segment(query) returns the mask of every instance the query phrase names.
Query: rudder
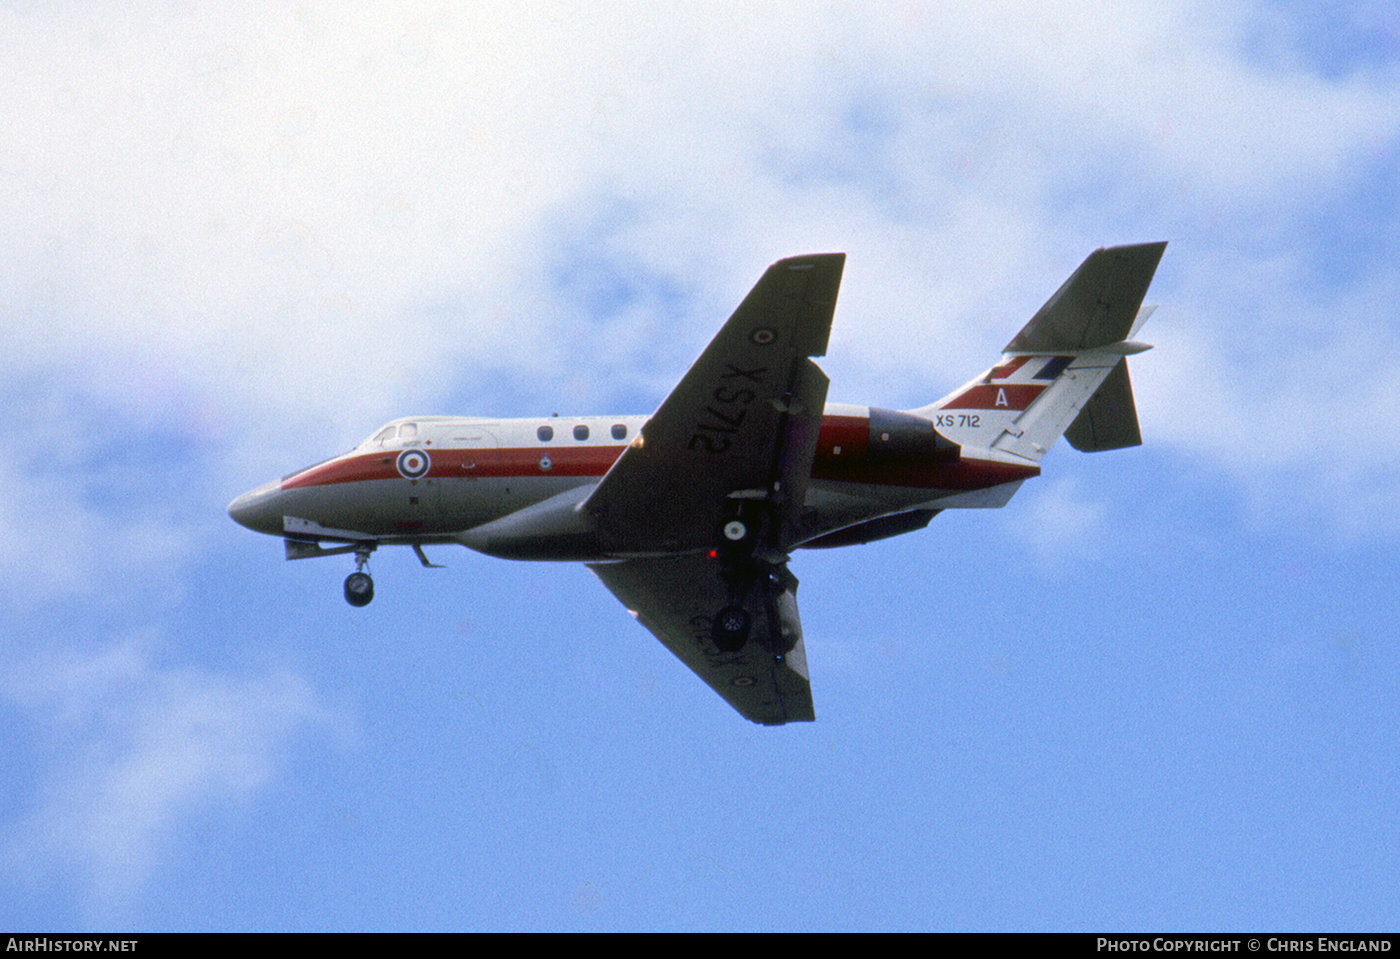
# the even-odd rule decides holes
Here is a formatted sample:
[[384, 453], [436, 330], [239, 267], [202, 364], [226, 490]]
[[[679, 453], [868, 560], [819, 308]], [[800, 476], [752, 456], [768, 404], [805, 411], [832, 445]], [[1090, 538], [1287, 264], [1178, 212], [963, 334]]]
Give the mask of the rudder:
[[1125, 448], [1141, 445], [1142, 439], [1128, 370], [1126, 357], [1122, 356], [1065, 432], [1065, 437], [1074, 448], [1082, 452], [1094, 452]]

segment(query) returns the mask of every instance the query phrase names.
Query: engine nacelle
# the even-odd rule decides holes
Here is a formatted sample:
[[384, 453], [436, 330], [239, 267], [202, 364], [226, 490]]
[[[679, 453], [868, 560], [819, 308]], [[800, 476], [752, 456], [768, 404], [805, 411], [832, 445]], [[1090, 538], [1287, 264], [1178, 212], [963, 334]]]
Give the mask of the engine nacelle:
[[880, 460], [900, 457], [939, 462], [958, 460], [961, 446], [937, 433], [932, 420], [914, 414], [874, 407], [869, 407], [869, 434], [867, 454], [871, 459]]

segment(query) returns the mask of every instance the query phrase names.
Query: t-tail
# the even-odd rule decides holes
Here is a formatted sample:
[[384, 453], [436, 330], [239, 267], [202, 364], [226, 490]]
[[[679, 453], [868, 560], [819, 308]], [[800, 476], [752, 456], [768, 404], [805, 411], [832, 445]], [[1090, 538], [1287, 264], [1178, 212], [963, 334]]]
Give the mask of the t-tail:
[[997, 451], [1037, 463], [1063, 434], [1076, 449], [1091, 452], [1139, 445], [1142, 441], [1125, 357], [1151, 348], [1132, 339], [1154, 309], [1141, 305], [1167, 243], [1161, 242], [1100, 249], [1093, 252], [1005, 348], [1001, 362], [943, 399], [913, 412], [932, 419], [939, 433], [965, 447]]

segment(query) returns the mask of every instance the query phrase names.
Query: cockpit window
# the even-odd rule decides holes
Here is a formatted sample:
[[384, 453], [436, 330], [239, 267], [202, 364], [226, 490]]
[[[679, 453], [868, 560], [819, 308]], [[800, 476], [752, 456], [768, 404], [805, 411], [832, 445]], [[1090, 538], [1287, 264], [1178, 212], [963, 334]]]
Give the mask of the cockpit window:
[[411, 439], [416, 437], [418, 433], [418, 427], [416, 423], [404, 423], [399, 428], [399, 439]]
[[372, 439], [370, 443], [378, 444], [382, 444], [393, 438], [396, 433], [396, 428], [391, 426], [383, 430]]

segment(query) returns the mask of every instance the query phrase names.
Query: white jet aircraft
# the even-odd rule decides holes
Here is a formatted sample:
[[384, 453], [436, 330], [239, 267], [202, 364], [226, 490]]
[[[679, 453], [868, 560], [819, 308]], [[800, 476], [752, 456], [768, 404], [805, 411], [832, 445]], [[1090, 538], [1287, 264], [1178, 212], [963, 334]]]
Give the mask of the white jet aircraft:
[[343, 584], [346, 600], [362, 607], [374, 597], [367, 559], [379, 546], [406, 545], [429, 567], [424, 545], [457, 544], [503, 559], [584, 561], [635, 617], [742, 715], [763, 725], [815, 719], [789, 552], [861, 544], [921, 529], [942, 509], [1004, 506], [1063, 433], [1079, 451], [1113, 450], [1142, 442], [1125, 357], [1150, 347], [1131, 339], [1153, 309], [1140, 306], [1167, 244], [1154, 242], [1093, 252], [1006, 347], [1000, 362], [941, 400], [909, 411], [825, 403], [829, 379], [810, 358], [825, 354], [845, 257], [842, 253], [793, 257], [773, 264], [653, 416], [500, 419], [424, 416], [394, 420], [349, 452], [267, 483], [233, 500], [230, 517], [253, 530], [284, 538], [287, 559], [354, 553], [356, 569]]

